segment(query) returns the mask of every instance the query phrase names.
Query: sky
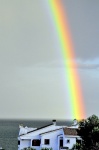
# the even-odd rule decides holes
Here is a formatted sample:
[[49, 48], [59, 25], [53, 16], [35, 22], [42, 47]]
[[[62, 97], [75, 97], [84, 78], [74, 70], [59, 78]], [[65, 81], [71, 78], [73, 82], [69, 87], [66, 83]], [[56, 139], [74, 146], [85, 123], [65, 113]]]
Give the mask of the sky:
[[[71, 112], [68, 99], [66, 96], [67, 89], [65, 81], [64, 72], [64, 66], [62, 63], [63, 58], [62, 57], [59, 43], [57, 35], [54, 24], [51, 17], [51, 13], [48, 5], [47, 0], [8, 0], [0, 1], [0, 119], [67, 119], [71, 118], [70, 114]], [[95, 113], [99, 117], [99, 91], [98, 93], [99, 85], [99, 21], [98, 17], [99, 11], [99, 0], [80, 0], [61, 0], [64, 5], [65, 11], [68, 17], [68, 21], [72, 39], [74, 45], [74, 49], [76, 57], [75, 60], [79, 66], [78, 71], [81, 83], [81, 86], [84, 99], [83, 101], [85, 108], [86, 113], [86, 117], [88, 117]]]

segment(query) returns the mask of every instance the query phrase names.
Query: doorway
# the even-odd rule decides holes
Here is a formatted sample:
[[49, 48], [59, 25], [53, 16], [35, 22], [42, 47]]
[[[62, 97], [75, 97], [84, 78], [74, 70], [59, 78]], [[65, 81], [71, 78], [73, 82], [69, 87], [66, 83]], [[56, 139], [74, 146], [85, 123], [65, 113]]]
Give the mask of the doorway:
[[59, 145], [59, 149], [63, 147], [63, 139], [60, 139]]

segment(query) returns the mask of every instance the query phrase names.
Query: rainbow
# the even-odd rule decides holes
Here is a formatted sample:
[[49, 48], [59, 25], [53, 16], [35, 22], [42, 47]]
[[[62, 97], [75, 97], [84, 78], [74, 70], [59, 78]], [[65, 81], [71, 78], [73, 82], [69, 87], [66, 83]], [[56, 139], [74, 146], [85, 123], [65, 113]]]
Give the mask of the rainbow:
[[[77, 69], [78, 67], [75, 61], [72, 61], [75, 60], [75, 56], [74, 51], [72, 40], [70, 33], [69, 27], [67, 19], [66, 12], [64, 12], [64, 8], [62, 2], [62, 0], [48, 0], [48, 4], [50, 8], [50, 10], [52, 14], [53, 21], [55, 25], [58, 35], [58, 36], [60, 43], [62, 56], [64, 60], [65, 70], [66, 82], [67, 80], [66, 85], [68, 88], [69, 99], [72, 117], [73, 119], [75, 118], [79, 120], [85, 118], [84, 102], [83, 98], [82, 93], [80, 82], [79, 76], [77, 72]], [[68, 60], [73, 60], [69, 62], [69, 67], [66, 62]]]

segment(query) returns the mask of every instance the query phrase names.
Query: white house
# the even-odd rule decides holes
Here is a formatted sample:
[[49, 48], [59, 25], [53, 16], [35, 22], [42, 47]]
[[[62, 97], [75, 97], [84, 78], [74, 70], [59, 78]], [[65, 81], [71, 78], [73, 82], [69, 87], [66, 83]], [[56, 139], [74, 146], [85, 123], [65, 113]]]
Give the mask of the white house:
[[58, 150], [67, 149], [65, 148], [71, 149], [76, 142], [79, 141], [80, 143], [81, 139], [77, 134], [77, 130], [78, 126], [76, 120], [74, 123], [71, 127], [63, 126], [57, 126], [56, 124], [56, 120], [53, 120], [53, 123], [49, 125], [39, 128], [31, 128], [25, 127], [20, 126], [20, 129], [18, 139], [18, 150], [22, 150], [23, 148], [30, 147], [35, 148], [37, 150], [41, 150], [41, 148], [52, 148], [54, 150]]

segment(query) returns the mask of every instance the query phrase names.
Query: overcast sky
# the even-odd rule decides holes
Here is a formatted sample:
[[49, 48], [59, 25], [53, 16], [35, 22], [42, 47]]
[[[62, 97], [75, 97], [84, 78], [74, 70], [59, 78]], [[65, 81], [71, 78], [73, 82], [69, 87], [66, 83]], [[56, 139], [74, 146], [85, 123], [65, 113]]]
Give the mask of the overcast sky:
[[[8, 0], [2, 0], [0, 3], [0, 103], [0, 118], [29, 119], [67, 119], [71, 118], [70, 114], [71, 112], [68, 100], [66, 96], [67, 89], [64, 76], [64, 67], [62, 63], [62, 59], [60, 47], [58, 40], [57, 34], [51, 16], [48, 6], [47, 0]], [[95, 114], [99, 116], [99, 50], [99, 0], [74, 0], [61, 0], [64, 5], [67, 15], [75, 51], [76, 57], [76, 61], [79, 65], [78, 73], [80, 77], [86, 112], [86, 117]]]

